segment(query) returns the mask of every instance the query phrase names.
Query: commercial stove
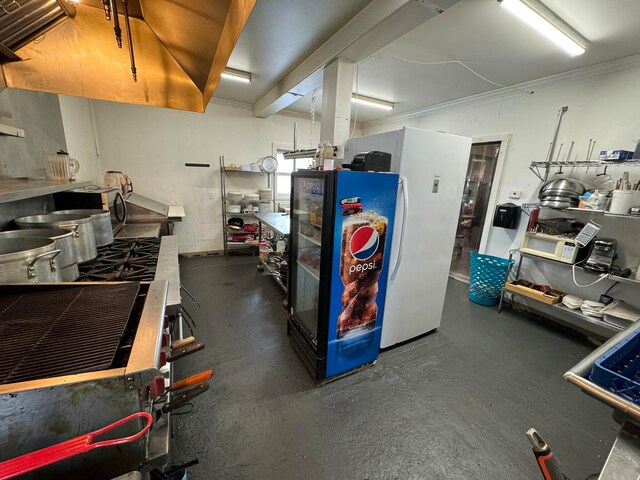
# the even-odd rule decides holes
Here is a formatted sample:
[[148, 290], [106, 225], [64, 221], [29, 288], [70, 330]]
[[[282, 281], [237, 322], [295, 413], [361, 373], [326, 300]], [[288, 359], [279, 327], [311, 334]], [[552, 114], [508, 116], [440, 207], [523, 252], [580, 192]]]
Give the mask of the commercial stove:
[[116, 238], [112, 244], [98, 248], [98, 256], [95, 260], [79, 265], [80, 275], [77, 281], [81, 282], [144, 281], [163, 280], [169, 283], [166, 314], [172, 316], [179, 312], [181, 300], [177, 243], [175, 236], [164, 236], [160, 238], [149, 237], [137, 238]]
[[[162, 406], [149, 395], [150, 387], [164, 372], [166, 360], [162, 345], [167, 343], [165, 313], [168, 282], [153, 282], [72, 283], [4, 285], [0, 287], [0, 350], [3, 354], [0, 372], [0, 462], [95, 430], [136, 412], [146, 411], [154, 414]], [[24, 478], [86, 478], [86, 471], [92, 471], [92, 478], [108, 478], [147, 465], [158, 456], [156, 445], [168, 436], [168, 416], [161, 416], [143, 440], [131, 444], [100, 449], [33, 472]], [[142, 425], [134, 423], [113, 433], [119, 436], [133, 434]]]
[[98, 255], [96, 259], [79, 266], [80, 274], [78, 281], [152, 281], [155, 277], [161, 242], [161, 238], [144, 238], [124, 239], [116, 238], [112, 244], [98, 248]]
[[[97, 429], [135, 412], [143, 411], [156, 412], [166, 404], [167, 397], [153, 400], [150, 391], [162, 391], [173, 382], [171, 364], [165, 361], [171, 341], [166, 316], [175, 317], [180, 325], [180, 286], [177, 244], [174, 235], [160, 238], [117, 239], [110, 245], [100, 248], [96, 259], [80, 266], [80, 276], [76, 283], [65, 283], [0, 286], [0, 348], [3, 358], [0, 368], [0, 462]], [[68, 473], [101, 470], [91, 478], [110, 478], [126, 471], [159, 467], [168, 462], [170, 441], [170, 414], [158, 418], [144, 440], [131, 445], [101, 449], [35, 472], [25, 478], [75, 478]], [[118, 434], [132, 434], [139, 425], [133, 424], [130, 432], [118, 430]]]

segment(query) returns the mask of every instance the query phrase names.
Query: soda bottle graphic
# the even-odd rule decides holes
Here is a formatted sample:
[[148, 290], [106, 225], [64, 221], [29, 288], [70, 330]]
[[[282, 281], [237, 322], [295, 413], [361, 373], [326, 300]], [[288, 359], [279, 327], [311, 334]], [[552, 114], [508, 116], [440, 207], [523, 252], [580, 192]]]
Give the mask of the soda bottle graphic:
[[376, 323], [378, 308], [376, 301], [378, 292], [378, 281], [383, 265], [388, 219], [378, 214], [374, 211], [349, 216], [343, 221], [342, 230], [342, 242], [340, 266], [340, 276], [344, 286], [342, 297], [342, 311], [337, 320], [337, 337], [342, 338], [346, 336], [361, 334], [374, 328]]

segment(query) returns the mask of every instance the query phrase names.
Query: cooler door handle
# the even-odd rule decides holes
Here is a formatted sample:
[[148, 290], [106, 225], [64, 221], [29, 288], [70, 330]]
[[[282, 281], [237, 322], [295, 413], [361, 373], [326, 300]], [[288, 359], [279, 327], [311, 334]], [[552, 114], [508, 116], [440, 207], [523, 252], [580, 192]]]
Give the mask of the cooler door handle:
[[401, 264], [405, 236], [409, 205], [408, 196], [408, 181], [406, 177], [400, 177], [399, 184], [402, 192], [403, 206], [403, 213], [402, 217], [400, 238], [398, 251], [391, 274], [391, 280], [394, 280]]

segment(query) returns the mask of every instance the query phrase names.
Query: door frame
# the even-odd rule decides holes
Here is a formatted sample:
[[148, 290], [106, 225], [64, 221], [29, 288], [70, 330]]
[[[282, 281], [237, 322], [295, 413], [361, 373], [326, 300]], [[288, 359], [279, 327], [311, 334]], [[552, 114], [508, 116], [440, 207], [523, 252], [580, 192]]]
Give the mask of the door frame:
[[493, 135], [485, 135], [472, 138], [472, 144], [480, 143], [499, 142], [501, 143], [496, 166], [493, 178], [490, 195], [488, 203], [478, 252], [482, 254], [486, 253], [486, 248], [492, 225], [489, 220], [493, 214], [497, 203], [498, 191], [501, 185], [504, 164], [507, 153], [509, 143], [511, 138], [511, 134], [497, 134]]

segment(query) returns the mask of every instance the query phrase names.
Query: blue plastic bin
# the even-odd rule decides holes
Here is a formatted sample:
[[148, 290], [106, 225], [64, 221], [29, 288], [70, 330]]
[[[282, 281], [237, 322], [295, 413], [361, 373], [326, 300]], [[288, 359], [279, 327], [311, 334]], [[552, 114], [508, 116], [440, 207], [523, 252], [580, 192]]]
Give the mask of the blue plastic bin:
[[637, 333], [622, 341], [597, 360], [592, 368], [590, 380], [605, 389], [617, 394], [634, 403], [640, 405], [640, 332]]
[[469, 299], [473, 302], [485, 306], [494, 306], [498, 304], [502, 288], [503, 288], [507, 275], [514, 262], [504, 258], [471, 252], [470, 274]]

